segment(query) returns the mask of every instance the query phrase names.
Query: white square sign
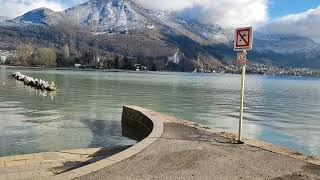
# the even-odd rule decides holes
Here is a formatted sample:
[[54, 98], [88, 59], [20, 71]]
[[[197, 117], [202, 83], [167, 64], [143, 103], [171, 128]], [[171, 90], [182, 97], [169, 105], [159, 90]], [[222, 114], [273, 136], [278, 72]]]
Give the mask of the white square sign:
[[252, 50], [253, 38], [253, 34], [252, 27], [246, 27], [244, 28], [239, 28], [235, 30], [235, 36], [234, 49], [235, 51], [239, 51]]

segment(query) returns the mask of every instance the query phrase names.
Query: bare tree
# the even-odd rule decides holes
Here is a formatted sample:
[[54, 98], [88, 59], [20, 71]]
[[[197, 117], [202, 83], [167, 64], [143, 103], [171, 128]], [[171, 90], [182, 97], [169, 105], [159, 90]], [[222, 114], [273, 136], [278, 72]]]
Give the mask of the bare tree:
[[45, 66], [46, 67], [51, 66], [55, 66], [56, 64], [56, 55], [55, 51], [49, 48], [39, 48], [36, 53], [34, 57], [34, 64], [37, 65]]

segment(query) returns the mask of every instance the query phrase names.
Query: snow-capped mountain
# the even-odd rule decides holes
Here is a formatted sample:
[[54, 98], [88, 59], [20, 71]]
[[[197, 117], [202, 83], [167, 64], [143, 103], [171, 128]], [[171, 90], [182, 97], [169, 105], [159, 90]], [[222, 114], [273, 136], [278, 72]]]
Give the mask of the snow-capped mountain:
[[55, 25], [64, 20], [64, 17], [62, 12], [54, 12], [53, 10], [46, 8], [40, 8], [38, 9], [37, 9], [30, 11], [23, 15], [18, 17], [11, 20], [7, 20], [6, 22], [8, 26], [20, 26], [33, 24], [36, 25]]
[[119, 30], [127, 30], [140, 29], [145, 27], [146, 18], [142, 15], [132, 2], [128, 1], [118, 0], [92, 0], [81, 5], [68, 9], [63, 12], [66, 18], [73, 24], [81, 27], [88, 28], [94, 31]]
[[255, 46], [254, 50], [256, 50], [259, 52], [272, 51], [280, 54], [297, 53], [311, 53], [315, 51], [319, 51], [320, 49], [320, 45], [312, 40], [308, 38], [296, 36], [297, 35], [279, 34], [272, 34], [260, 33], [256, 33], [255, 40]]
[[184, 19], [171, 13], [158, 11], [149, 10], [142, 7], [129, 0], [92, 0], [85, 3], [65, 10], [61, 12], [55, 12], [47, 8], [42, 8], [36, 9], [12, 20], [6, 21], [6, 26], [23, 26], [32, 24], [35, 25], [45, 25], [52, 26], [60, 24], [71, 24], [75, 26], [88, 29], [94, 32], [106, 32], [136, 30], [156, 30], [166, 26], [175, 29], [183, 34], [188, 35], [199, 42], [208, 44], [209, 41], [218, 42], [226, 42], [227, 38], [221, 28], [218, 26], [210, 25], [212, 26], [205, 25], [193, 20]]
[[21, 16], [11, 20], [7, 21], [8, 25], [15, 26], [20, 26], [33, 24], [34, 25], [45, 25], [52, 26], [63, 23], [67, 23], [84, 28], [88, 28], [94, 31], [105, 31], [115, 29], [134, 29], [141, 28], [144, 22], [145, 18], [138, 13], [132, 8], [132, 4], [130, 1], [116, 0], [92, 0], [80, 5], [66, 10], [61, 12], [55, 12], [50, 9], [46, 8], [41, 8], [33, 10]]
[[[177, 51], [181, 51], [184, 56], [194, 62], [199, 61], [199, 56], [214, 60], [215, 62], [219, 60], [224, 62], [225, 59], [234, 59], [235, 54], [232, 49], [233, 34], [217, 25], [208, 25], [201, 23], [194, 19], [188, 18], [180, 14], [147, 9], [137, 4], [130, 0], [91, 0], [87, 2], [60, 12], [56, 12], [46, 8], [36, 9], [14, 19], [0, 21], [0, 30], [4, 28], [0, 36], [5, 42], [10, 40], [11, 31], [23, 31], [18, 33], [23, 41], [31, 39], [34, 43], [40, 40], [42, 45], [47, 45], [62, 46], [65, 42], [66, 36], [61, 37], [60, 32], [55, 32], [55, 27], [60, 25], [76, 27], [90, 33], [91, 38], [95, 39], [95, 43], [89, 42], [89, 46], [98, 42], [100, 43], [99, 47], [106, 51], [110, 51], [133, 56], [137, 56], [172, 57]], [[277, 34], [270, 34], [263, 32], [259, 32], [254, 34], [254, 51], [250, 52], [252, 61], [273, 63], [278, 64], [290, 65], [291, 60], [295, 66], [304, 65], [320, 68], [320, 45], [312, 40], [304, 37], [298, 37], [293, 35]], [[68, 43], [76, 41], [73, 39], [69, 39]], [[5, 47], [12, 45], [6, 42]], [[79, 48], [79, 43], [74, 48]], [[118, 34], [122, 34], [122, 36], [114, 36]], [[37, 30], [38, 26], [42, 30]], [[104, 41], [100, 42], [101, 37]], [[20, 35], [27, 31], [24, 35]], [[88, 36], [83, 34], [80, 36]], [[308, 61], [307, 65], [304, 61]]]
[[299, 66], [316, 68], [320, 68], [320, 44], [308, 38], [304, 37], [300, 37], [295, 35], [285, 34], [276, 34], [260, 33], [256, 33], [253, 52], [258, 54], [261, 57], [271, 60], [273, 64], [276, 64], [284, 66]]

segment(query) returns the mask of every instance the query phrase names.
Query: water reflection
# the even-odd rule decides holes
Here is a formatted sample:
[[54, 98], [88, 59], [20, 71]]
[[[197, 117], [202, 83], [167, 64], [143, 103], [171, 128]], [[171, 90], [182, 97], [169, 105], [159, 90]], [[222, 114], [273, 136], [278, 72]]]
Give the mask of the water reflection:
[[[21, 152], [27, 150], [45, 151], [55, 149], [70, 149], [74, 148], [104, 146], [116, 144], [125, 145], [135, 142], [123, 136], [120, 120], [123, 105], [134, 105], [141, 106], [203, 124], [210, 127], [236, 132], [238, 124], [239, 100], [239, 89], [240, 83], [238, 75], [206, 75], [179, 73], [117, 73], [74, 71], [34, 70], [20, 69], [21, 73], [55, 82], [59, 90], [54, 94], [29, 89], [8, 76], [14, 69], [0, 70], [0, 82], [6, 82], [6, 86], [0, 86], [0, 111], [3, 115], [0, 120], [0, 137], [0, 153], [17, 150]], [[245, 120], [244, 129], [247, 136], [264, 140], [291, 148], [307, 154], [320, 154], [320, 124], [319, 120], [320, 112], [320, 89], [319, 80], [313, 79], [279, 78], [258, 76], [248, 76], [245, 104]], [[15, 143], [19, 139], [26, 144]]]
[[94, 120], [81, 120], [82, 123], [90, 129], [92, 136], [92, 138], [89, 147], [99, 147], [103, 144], [115, 145], [119, 144], [124, 145], [131, 145], [135, 143], [137, 141], [125, 139], [123, 137], [122, 131], [121, 122], [117, 121]]

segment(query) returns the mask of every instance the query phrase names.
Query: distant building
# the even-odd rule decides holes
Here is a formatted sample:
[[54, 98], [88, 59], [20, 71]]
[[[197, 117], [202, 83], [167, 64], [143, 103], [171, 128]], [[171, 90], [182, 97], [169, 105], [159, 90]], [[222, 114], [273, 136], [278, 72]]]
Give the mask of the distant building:
[[145, 66], [140, 65], [142, 64], [136, 64], [134, 65], [136, 69], [136, 71], [148, 71], [148, 68]]
[[1, 55], [0, 58], [0, 62], [1, 64], [5, 64], [7, 59], [8, 58], [4, 55]]

